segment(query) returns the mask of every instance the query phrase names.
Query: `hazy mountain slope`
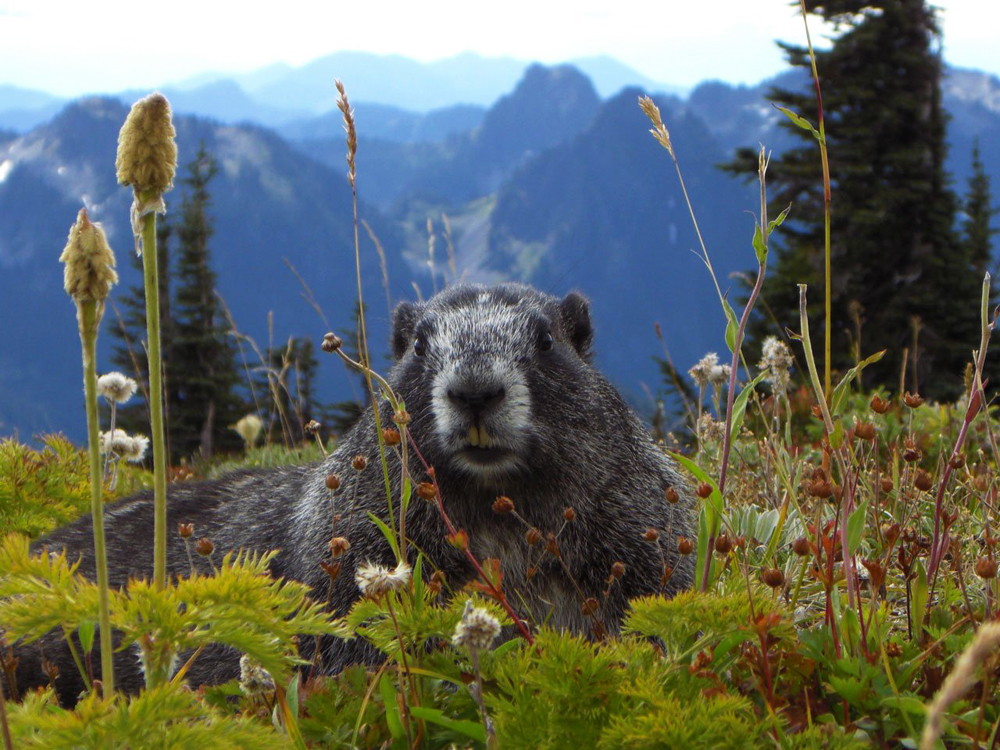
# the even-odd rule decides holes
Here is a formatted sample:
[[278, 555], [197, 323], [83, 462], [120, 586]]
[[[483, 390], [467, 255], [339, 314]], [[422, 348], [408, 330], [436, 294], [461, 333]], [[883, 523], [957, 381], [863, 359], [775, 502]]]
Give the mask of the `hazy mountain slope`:
[[[127, 223], [130, 192], [116, 185], [114, 167], [117, 134], [128, 110], [113, 99], [89, 99], [70, 105], [52, 122], [2, 146], [0, 193], [0, 295], [8, 315], [17, 315], [18, 323], [0, 329], [0, 430], [16, 424], [23, 433], [58, 428], [81, 437], [80, 360], [73, 306], [62, 290], [62, 269], [56, 261], [79, 206], [86, 203], [94, 220], [103, 221], [117, 255], [124, 285], [137, 281], [128, 259], [133, 246]], [[261, 128], [224, 126], [184, 116], [175, 118], [181, 162], [189, 161], [201, 142], [217, 157], [221, 171], [211, 185], [216, 232], [211, 248], [221, 290], [241, 330], [252, 333], [262, 346], [267, 342], [267, 313], [273, 310], [275, 342], [282, 343], [290, 333], [318, 338], [328, 329], [300, 297], [301, 287], [282, 261], [286, 256], [312, 288], [334, 328], [349, 326], [356, 293], [350, 191], [341, 170], [332, 170], [302, 157], [274, 134]], [[372, 323], [372, 340], [381, 350], [387, 329], [388, 312], [377, 257], [363, 232], [364, 275]], [[379, 235], [387, 251], [394, 297], [409, 289], [410, 274], [400, 256], [398, 233], [371, 208], [362, 204], [360, 211]], [[340, 366], [324, 360], [322, 395], [342, 397], [348, 393]], [[178, 210], [184, 189], [180, 184], [166, 197], [169, 209]], [[109, 311], [100, 345], [103, 363], [111, 340], [106, 331], [115, 316]]]
[[[526, 163], [500, 190], [491, 220], [487, 268], [559, 294], [578, 287], [592, 298], [600, 362], [615, 381], [634, 396], [642, 394], [642, 383], [655, 390], [660, 378], [651, 357], [661, 354], [653, 323], [659, 321], [676, 364], [685, 369], [707, 350], [719, 348], [725, 322], [707, 271], [691, 250], [698, 246], [670, 156], [648, 134], [649, 123], [636, 105], [640, 89], [627, 90], [605, 103], [588, 131]], [[687, 111], [679, 100], [666, 98], [659, 101], [684, 170], [685, 180], [723, 289], [739, 288], [726, 274], [752, 266], [752, 218], [744, 211], [755, 207], [753, 192], [718, 172], [713, 165], [726, 155], [700, 119]]]

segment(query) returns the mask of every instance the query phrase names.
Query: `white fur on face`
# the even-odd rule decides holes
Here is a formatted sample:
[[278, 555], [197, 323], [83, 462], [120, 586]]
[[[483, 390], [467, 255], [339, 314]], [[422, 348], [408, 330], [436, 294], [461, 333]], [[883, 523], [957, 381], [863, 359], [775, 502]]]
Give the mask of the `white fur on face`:
[[[517, 363], [524, 360], [535, 347], [533, 321], [523, 310], [493, 303], [485, 293], [477, 299], [477, 304], [464, 308], [455, 315], [444, 314], [438, 320], [428, 348], [435, 374], [431, 384], [431, 397], [436, 436], [440, 447], [453, 455], [456, 467], [485, 480], [499, 478], [522, 467], [524, 453], [533, 430], [531, 422], [531, 397], [525, 376]], [[482, 417], [480, 425], [473, 425], [467, 414], [456, 407], [448, 395], [450, 389], [481, 385], [485, 387], [503, 387], [505, 394], [503, 401]], [[469, 459], [462, 452], [470, 448], [468, 433], [472, 426], [480, 427], [488, 433], [491, 447], [510, 452], [508, 457], [485, 465]]]

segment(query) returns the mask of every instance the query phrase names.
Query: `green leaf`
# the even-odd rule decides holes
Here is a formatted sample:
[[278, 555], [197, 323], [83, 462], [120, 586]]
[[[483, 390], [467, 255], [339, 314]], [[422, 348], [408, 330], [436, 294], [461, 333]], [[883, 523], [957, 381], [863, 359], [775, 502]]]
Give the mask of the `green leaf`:
[[841, 405], [847, 403], [844, 399], [848, 388], [850, 384], [860, 373], [863, 369], [869, 365], [879, 361], [885, 355], [886, 351], [885, 349], [870, 356], [856, 365], [847, 372], [835, 388], [831, 398], [831, 414], [839, 414]]
[[911, 609], [912, 629], [913, 637], [919, 642], [923, 624], [928, 597], [928, 587], [926, 571], [919, 558], [914, 561], [917, 574], [912, 586]]
[[885, 708], [894, 708], [907, 713], [921, 716], [926, 714], [926, 705], [921, 699], [911, 696], [902, 696], [885, 696], [881, 701], [881, 705]]
[[299, 716], [299, 691], [300, 673], [296, 672], [290, 681], [286, 693], [286, 699], [290, 713], [294, 717]]
[[787, 108], [775, 105], [776, 109], [783, 113], [792, 123], [798, 127], [811, 132], [817, 140], [822, 140], [820, 134], [812, 125], [808, 120], [793, 112]]
[[759, 264], [762, 266], [766, 263], [768, 249], [763, 237], [759, 222], [755, 226], [754, 234], [752, 243]]
[[734, 351], [736, 346], [736, 340], [739, 328], [738, 320], [734, 311], [728, 300], [724, 300], [724, 309], [727, 319], [727, 324], [725, 338], [730, 351]]
[[851, 677], [840, 677], [836, 675], [830, 675], [829, 681], [832, 688], [851, 704], [858, 704], [866, 689], [865, 685], [859, 678]]
[[371, 521], [378, 527], [389, 544], [394, 554], [397, 561], [402, 560], [398, 544], [393, 533], [386, 523], [369, 511], [368, 515]]
[[405, 738], [405, 729], [401, 718], [396, 696], [397, 696], [396, 689], [389, 674], [385, 673], [381, 678], [379, 684], [379, 689], [383, 702], [386, 715], [386, 722], [391, 735], [395, 739]]
[[79, 628], [79, 637], [84, 653], [88, 654], [92, 651], [96, 627], [96, 621], [83, 621]]
[[767, 229], [768, 236], [785, 221], [791, 209], [792, 205], [791, 202], [777, 217], [768, 223], [768, 231]]
[[767, 373], [766, 369], [760, 373], [750, 382], [745, 386], [734, 402], [730, 431], [730, 439], [734, 440], [743, 423], [747, 402], [756, 385], [762, 380]]
[[866, 521], [868, 506], [868, 499], [866, 498], [850, 515], [848, 519], [847, 526], [848, 553], [852, 556], [856, 552], [860, 543]]
[[418, 719], [442, 726], [482, 743], [486, 743], [486, 734], [484, 726], [479, 722], [468, 720], [453, 719], [447, 716], [440, 710], [421, 706], [410, 708], [411, 715]]
[[830, 436], [830, 443], [831, 447], [834, 451], [839, 450], [843, 444], [844, 438], [844, 430], [842, 421], [839, 417], [834, 420], [834, 429]]

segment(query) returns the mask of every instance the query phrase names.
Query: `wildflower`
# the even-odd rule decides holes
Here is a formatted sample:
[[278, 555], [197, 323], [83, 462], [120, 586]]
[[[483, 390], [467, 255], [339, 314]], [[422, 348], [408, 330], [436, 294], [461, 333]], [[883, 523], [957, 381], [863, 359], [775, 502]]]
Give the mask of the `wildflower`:
[[272, 677], [268, 671], [245, 654], [240, 657], [240, 671], [239, 686], [243, 693], [249, 696], [259, 695], [274, 690], [275, 685]]
[[392, 570], [386, 567], [370, 563], [366, 563], [358, 566], [355, 577], [356, 582], [363, 595], [371, 597], [376, 597], [388, 591], [401, 589], [410, 582], [412, 570], [410, 565], [405, 562], [401, 562]]
[[119, 372], [112, 372], [101, 376], [97, 380], [97, 387], [99, 395], [105, 398], [109, 403], [113, 402], [119, 404], [127, 402], [135, 393], [137, 389], [137, 382]]
[[494, 502], [492, 508], [494, 512], [501, 515], [509, 513], [514, 510], [514, 503], [508, 496], [498, 496]]
[[127, 434], [124, 430], [116, 429], [112, 432], [108, 431], [100, 433], [99, 440], [99, 449], [101, 454], [114, 453], [121, 456], [125, 442], [128, 438]]
[[725, 422], [714, 420], [710, 414], [706, 413], [701, 416], [698, 422], [697, 433], [701, 440], [708, 442], [715, 441], [721, 442], [725, 436]]
[[359, 454], [353, 457], [352, 464], [353, 468], [357, 471], [362, 471], [366, 468], [367, 464], [367, 460], [365, 456]]
[[132, 463], [139, 463], [143, 461], [150, 442], [147, 437], [140, 435], [135, 435], [129, 437], [123, 448], [122, 456], [128, 461]]
[[263, 425], [262, 420], [255, 414], [248, 414], [236, 422], [231, 428], [244, 440], [246, 447], [252, 447], [258, 439], [262, 431]]
[[473, 607], [472, 601], [468, 599], [462, 618], [456, 626], [452, 640], [453, 647], [467, 646], [476, 649], [484, 649], [489, 647], [499, 634], [501, 629], [500, 622], [485, 609]]
[[705, 388], [711, 381], [713, 369], [718, 366], [718, 355], [714, 352], [709, 352], [698, 363], [688, 370], [688, 374], [700, 388]]
[[158, 196], [171, 189], [177, 162], [176, 134], [171, 119], [170, 105], [165, 97], [157, 92], [141, 99], [134, 104], [120, 131], [116, 161], [117, 176], [120, 184], [132, 186], [137, 194], [152, 193]]
[[775, 336], [770, 336], [765, 339], [762, 349], [762, 359], [758, 366], [761, 370], [768, 372], [763, 379], [772, 386], [772, 392], [776, 394], [784, 393], [788, 388], [790, 378], [789, 372], [794, 360], [787, 345]]
[[714, 388], [720, 388], [728, 383], [731, 375], [731, 366], [726, 364], [720, 364], [712, 367], [709, 377], [709, 380]]
[[77, 303], [90, 302], [103, 302], [119, 279], [115, 270], [116, 262], [101, 225], [90, 221], [86, 209], [80, 209], [76, 223], [71, 227], [65, 248], [58, 259], [65, 264], [64, 275], [64, 289]]

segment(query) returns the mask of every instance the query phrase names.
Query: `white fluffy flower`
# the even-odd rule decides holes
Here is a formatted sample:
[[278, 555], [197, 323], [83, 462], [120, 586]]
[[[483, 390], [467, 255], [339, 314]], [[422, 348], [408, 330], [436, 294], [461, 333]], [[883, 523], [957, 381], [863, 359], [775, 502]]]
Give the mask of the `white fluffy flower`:
[[410, 582], [412, 571], [410, 565], [405, 562], [401, 562], [392, 570], [386, 567], [370, 563], [365, 563], [358, 566], [355, 577], [356, 583], [363, 594], [370, 597], [376, 597], [388, 591], [402, 589]]
[[770, 336], [765, 339], [762, 349], [762, 359], [758, 367], [767, 372], [764, 379], [771, 384], [774, 393], [782, 393], [787, 390], [790, 378], [789, 372], [793, 362], [792, 355], [786, 344], [775, 336]]
[[452, 644], [456, 647], [466, 646], [477, 649], [489, 648], [500, 632], [501, 628], [499, 621], [483, 608], [474, 608], [470, 599], [466, 604], [462, 619], [456, 626], [452, 639]]
[[137, 389], [137, 382], [119, 372], [112, 372], [100, 376], [97, 381], [98, 393], [110, 403], [125, 403], [134, 395]]
[[695, 365], [689, 369], [688, 373], [700, 388], [705, 388], [711, 380], [713, 369], [718, 366], [718, 355], [714, 352], [709, 352]]
[[240, 676], [239, 681], [240, 689], [248, 696], [259, 695], [274, 690], [274, 681], [269, 672], [245, 654], [240, 657]]

